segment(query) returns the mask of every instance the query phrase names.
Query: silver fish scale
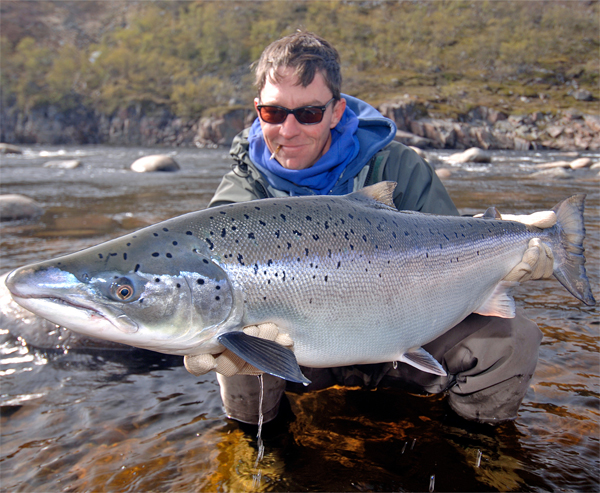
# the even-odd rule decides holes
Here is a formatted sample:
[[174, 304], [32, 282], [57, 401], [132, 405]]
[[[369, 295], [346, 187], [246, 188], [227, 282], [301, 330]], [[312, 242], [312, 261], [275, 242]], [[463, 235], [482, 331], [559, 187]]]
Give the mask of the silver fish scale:
[[243, 325], [271, 321], [276, 323], [294, 339], [294, 350], [299, 364], [313, 367], [343, 365], [347, 362], [370, 363], [395, 360], [408, 349], [419, 347], [444, 333], [438, 328], [452, 326], [481, 305], [498, 283], [519, 261], [532, 234], [524, 225], [502, 221], [422, 215], [403, 213], [374, 206], [375, 202], [369, 199], [334, 197], [330, 200], [305, 198], [265, 201], [221, 207], [210, 211], [210, 227], [200, 229], [200, 238], [204, 237], [215, 260], [243, 290], [245, 307]]

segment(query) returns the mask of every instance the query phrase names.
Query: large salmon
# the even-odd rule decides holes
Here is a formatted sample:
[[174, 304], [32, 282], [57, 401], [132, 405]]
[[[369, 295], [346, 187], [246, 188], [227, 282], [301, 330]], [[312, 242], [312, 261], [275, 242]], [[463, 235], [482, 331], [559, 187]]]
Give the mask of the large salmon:
[[[557, 225], [544, 230], [511, 221], [433, 215], [395, 210], [391, 198], [395, 184], [387, 181], [345, 196], [292, 197], [234, 204], [182, 215], [74, 254], [16, 269], [5, 282], [17, 303], [47, 319], [84, 334], [169, 354], [217, 354], [227, 347], [262, 370], [287, 379], [306, 382], [297, 365], [321, 367], [401, 361], [433, 373], [444, 374], [444, 369], [422, 348], [473, 312], [506, 317], [514, 316], [514, 302], [503, 279], [520, 261], [530, 239], [538, 237], [554, 251], [554, 275], [573, 295], [590, 306], [595, 303], [585, 271], [583, 209], [584, 195], [576, 195], [556, 205]], [[294, 354], [274, 343], [248, 336], [240, 331], [244, 326], [272, 321], [294, 339]]]

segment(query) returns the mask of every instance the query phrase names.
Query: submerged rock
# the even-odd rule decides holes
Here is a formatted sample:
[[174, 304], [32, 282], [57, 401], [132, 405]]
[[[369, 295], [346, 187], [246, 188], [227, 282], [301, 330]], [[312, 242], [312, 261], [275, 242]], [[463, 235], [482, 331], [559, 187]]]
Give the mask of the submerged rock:
[[38, 218], [43, 214], [44, 210], [37, 202], [30, 198], [23, 195], [15, 194], [6, 194], [4, 195], [0, 195], [0, 221], [33, 220]]
[[176, 161], [172, 157], [165, 155], [150, 155], [138, 159], [131, 165], [131, 169], [136, 172], [149, 172], [164, 171], [168, 172], [172, 171], [176, 171], [180, 169], [180, 167]]
[[48, 168], [71, 169], [77, 168], [82, 164], [80, 160], [63, 160], [61, 161], [49, 161], [44, 164], [43, 167]]

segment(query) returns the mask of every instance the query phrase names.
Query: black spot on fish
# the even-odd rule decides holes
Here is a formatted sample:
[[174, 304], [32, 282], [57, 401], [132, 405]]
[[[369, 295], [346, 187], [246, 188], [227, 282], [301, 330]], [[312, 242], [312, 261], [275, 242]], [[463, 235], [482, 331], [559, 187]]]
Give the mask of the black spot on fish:
[[254, 232], [253, 234], [252, 232], [248, 234], [248, 238], [251, 239], [255, 239], [255, 237]]
[[157, 252], [153, 252], [155, 253], [152, 253], [153, 258], [154, 257], [158, 257], [160, 254]]
[[231, 230], [232, 228], [232, 231], [236, 231], [237, 229], [237, 227], [236, 226], [232, 226]]
[[255, 207], [256, 210], [260, 211], [261, 210], [260, 207]]
[[208, 238], [205, 239], [205, 240], [208, 244], [211, 251], [214, 250], [214, 243]]
[[281, 237], [280, 236], [280, 232], [278, 229], [275, 233], [274, 231], [274, 234], [276, 237], [277, 238]]
[[348, 214], [349, 218], [354, 219], [354, 216], [352, 214]]
[[218, 284], [215, 288], [216, 290], [220, 290], [221, 288], [220, 284], [219, 286]]
[[216, 301], [220, 301], [220, 297], [218, 296], [216, 296], [215, 299]]
[[269, 259], [267, 263], [267, 264], [269, 267], [273, 264], [273, 260], [271, 259]]
[[224, 215], [228, 214], [226, 212], [222, 211], [220, 211], [220, 214]]
[[225, 238], [226, 234], [226, 230], [224, 227], [221, 233], [221, 237], [224, 238]]
[[325, 221], [324, 225], [325, 229], [329, 229], [329, 225], [328, 221]]
[[169, 231], [165, 226], [163, 229], [164, 232], [168, 232]]
[[204, 285], [205, 283], [206, 282], [202, 279], [198, 279], [197, 282], [198, 285]]
[[308, 256], [309, 255], [309, 251], [306, 247], [305, 252], [306, 256]]
[[341, 261], [338, 261], [337, 266], [338, 270], [339, 269], [341, 265]]
[[290, 249], [292, 245], [290, 244], [292, 243], [287, 242], [287, 248]]
[[306, 216], [306, 220], [311, 221], [312, 221], [312, 217], [310, 216]]
[[238, 261], [242, 266], [245, 265], [243, 261], [243, 256], [240, 254], [239, 253], [237, 259]]
[[317, 241], [319, 240], [319, 236], [315, 234], [314, 233], [313, 238], [316, 242]]
[[302, 236], [302, 233], [298, 232], [300, 231], [295, 230], [294, 229], [293, 234], [296, 234], [298, 236]]
[[137, 273], [141, 266], [139, 265], [141, 264], [136, 264], [136, 268], [135, 266], [134, 272], [136, 272]]
[[160, 278], [155, 278], [155, 282], [158, 283], [160, 282]]
[[176, 285], [176, 286], [178, 289], [182, 287], [181, 286], [178, 282]]
[[325, 282], [329, 281], [328, 280], [328, 276], [325, 276], [324, 279]]
[[372, 224], [368, 219], [369, 218], [365, 218], [365, 220], [369, 225], [373, 225]]
[[207, 259], [203, 259], [203, 263], [208, 264], [209, 264], [209, 261]]
[[190, 231], [186, 231], [186, 235], [190, 235], [190, 236], [194, 234]]
[[260, 220], [259, 219], [259, 223], [263, 226], [266, 226], [266, 223], [264, 221]]
[[116, 254], [118, 253], [111, 253], [109, 255], [113, 257], [118, 255]]
[[166, 257], [168, 258], [172, 258], [172, 254], [170, 253], [166, 253]]
[[157, 237], [159, 236], [158, 233], [153, 233], [154, 236]]
[[290, 210], [292, 210], [292, 207], [290, 205], [286, 204], [286, 207]]
[[285, 223], [286, 219], [286, 216], [284, 214], [280, 214], [280, 216], [283, 220]]
[[397, 237], [396, 233], [394, 232], [392, 232], [392, 235], [395, 240]]
[[446, 240], [450, 241], [449, 237], [445, 234], [442, 235], [446, 238]]
[[247, 220], [248, 219], [251, 217], [247, 214], [244, 214], [244, 216]]
[[130, 245], [131, 247], [131, 243], [127, 243], [128, 248]]
[[366, 235], [363, 235], [362, 238], [364, 242], [367, 242], [367, 239]]
[[172, 244], [172, 245], [177, 246], [178, 244], [178, 242], [177, 241], [173, 241]]
[[258, 271], [258, 266], [255, 262], [254, 269], [254, 274], [257, 275]]
[[407, 231], [404, 232], [405, 236], [409, 236], [411, 234]]
[[123, 259], [126, 260], [127, 260], [127, 253], [123, 253]]

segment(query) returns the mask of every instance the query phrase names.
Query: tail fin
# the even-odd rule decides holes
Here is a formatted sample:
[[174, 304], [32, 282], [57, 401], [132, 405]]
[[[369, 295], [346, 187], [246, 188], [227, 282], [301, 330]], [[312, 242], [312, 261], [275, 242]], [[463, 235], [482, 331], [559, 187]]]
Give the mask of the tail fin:
[[596, 303], [592, 293], [589, 281], [586, 274], [583, 241], [585, 237], [585, 230], [583, 217], [585, 194], [578, 194], [564, 200], [556, 205], [553, 209], [557, 216], [557, 227], [561, 248], [559, 252], [554, 251], [555, 261], [554, 275], [570, 293], [587, 305], [592, 306]]

